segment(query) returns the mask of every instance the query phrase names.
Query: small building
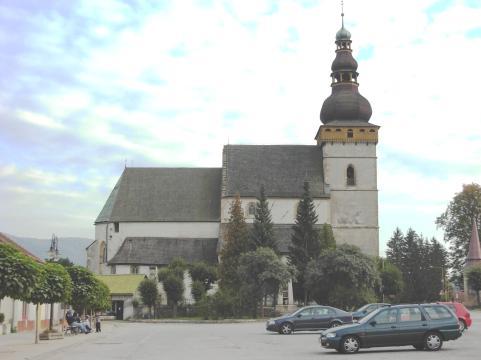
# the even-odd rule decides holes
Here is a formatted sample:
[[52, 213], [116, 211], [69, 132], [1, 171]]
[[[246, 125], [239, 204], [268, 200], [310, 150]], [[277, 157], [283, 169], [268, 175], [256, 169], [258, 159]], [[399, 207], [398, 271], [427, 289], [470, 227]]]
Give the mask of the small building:
[[472, 231], [471, 238], [469, 246], [468, 254], [466, 260], [464, 272], [464, 295], [465, 293], [464, 301], [465, 305], [472, 306], [477, 305], [477, 299], [476, 292], [472, 289], [469, 286], [467, 278], [467, 271], [474, 266], [481, 266], [481, 245], [479, 239], [477, 224], [475, 219], [473, 219]]
[[[4, 324], [4, 329], [0, 329], [0, 333], [7, 333], [13, 331], [21, 332], [26, 331], [31, 331], [35, 329], [36, 305], [19, 300], [12, 299], [8, 297], [0, 299], [0, 313], [3, 313], [5, 317]], [[29, 257], [41, 265], [45, 262], [18, 244], [4, 233], [0, 233], [0, 244], [5, 244], [13, 247], [28, 257]], [[50, 313], [51, 308], [49, 304], [40, 305], [40, 321], [39, 328], [40, 330], [47, 329], [49, 325]], [[61, 304], [54, 304], [54, 313], [53, 315], [54, 325], [58, 325], [63, 317], [63, 309], [61, 308]]]
[[116, 320], [122, 320], [132, 318], [134, 315], [134, 309], [133, 302], [134, 298], [138, 298], [138, 288], [143, 279], [147, 277], [145, 275], [131, 274], [120, 274], [118, 275], [96, 275], [97, 278], [106, 284], [110, 291], [112, 304], [112, 314], [115, 316]]

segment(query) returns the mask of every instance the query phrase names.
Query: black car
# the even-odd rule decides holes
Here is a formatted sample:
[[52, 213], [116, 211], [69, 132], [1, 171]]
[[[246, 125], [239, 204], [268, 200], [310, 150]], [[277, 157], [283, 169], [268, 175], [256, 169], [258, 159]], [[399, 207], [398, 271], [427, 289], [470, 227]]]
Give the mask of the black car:
[[290, 334], [295, 331], [312, 331], [330, 328], [352, 323], [352, 318], [351, 314], [342, 310], [333, 307], [316, 305], [304, 307], [291, 314], [288, 314], [278, 318], [268, 320], [266, 324], [266, 330], [277, 332], [281, 334]]
[[358, 309], [352, 313], [353, 319], [354, 321], [359, 320], [370, 313], [382, 307], [388, 306], [391, 304], [385, 303], [370, 303], [372, 304], [367, 304]]
[[320, 338], [321, 345], [326, 348], [331, 348], [343, 353], [355, 353], [361, 348], [410, 345], [419, 350], [425, 350], [435, 351], [441, 349], [443, 341], [455, 340], [461, 336], [458, 320], [454, 313], [445, 306], [438, 304], [423, 304], [421, 305], [400, 305], [384, 307], [376, 310], [362, 319], [357, 324], [349, 325], [323, 331]]

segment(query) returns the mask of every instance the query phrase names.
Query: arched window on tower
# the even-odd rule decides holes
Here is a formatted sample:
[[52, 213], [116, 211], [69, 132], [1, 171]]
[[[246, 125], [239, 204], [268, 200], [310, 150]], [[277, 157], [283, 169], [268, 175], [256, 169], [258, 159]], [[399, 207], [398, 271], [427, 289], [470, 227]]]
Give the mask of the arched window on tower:
[[355, 174], [354, 167], [351, 165], [350, 164], [347, 168], [346, 174], [347, 176], [347, 180], [346, 182], [348, 186], [354, 186], [355, 184]]

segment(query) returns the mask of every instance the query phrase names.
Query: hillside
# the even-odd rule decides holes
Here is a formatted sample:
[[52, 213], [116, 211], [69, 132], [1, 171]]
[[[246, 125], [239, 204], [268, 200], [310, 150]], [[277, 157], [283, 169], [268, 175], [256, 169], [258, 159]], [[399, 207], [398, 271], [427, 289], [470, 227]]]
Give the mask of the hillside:
[[[59, 238], [58, 246], [60, 255], [60, 257], [68, 257], [74, 264], [79, 265], [86, 266], [86, 247], [94, 241], [92, 239], [82, 238], [64, 237], [66, 238]], [[50, 247], [51, 239], [32, 238], [26, 237], [20, 237], [13, 235], [9, 235], [12, 239], [32, 253], [42, 259], [47, 258], [47, 253]]]

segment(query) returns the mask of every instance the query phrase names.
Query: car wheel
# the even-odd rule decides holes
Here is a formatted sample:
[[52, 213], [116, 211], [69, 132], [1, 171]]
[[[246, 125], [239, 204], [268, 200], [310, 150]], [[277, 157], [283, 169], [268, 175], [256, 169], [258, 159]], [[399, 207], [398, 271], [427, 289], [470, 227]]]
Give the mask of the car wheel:
[[333, 321], [335, 322], [330, 323], [329, 328], [333, 328], [336, 327], [341, 326], [341, 323], [337, 321]]
[[293, 331], [293, 327], [291, 323], [286, 323], [288, 322], [281, 324], [280, 330], [281, 334], [287, 335], [292, 333]]
[[467, 327], [465, 321], [461, 319], [459, 319], [459, 329], [462, 334], [466, 329]]
[[441, 349], [443, 342], [443, 341], [440, 334], [436, 332], [430, 332], [425, 336], [424, 343], [424, 348], [430, 351], [437, 351]]
[[340, 348], [341, 352], [348, 354], [352, 354], [357, 352], [358, 351], [360, 347], [360, 343], [358, 338], [354, 336], [349, 335], [349, 336], [344, 337], [341, 342]]
[[424, 350], [424, 345], [422, 344], [417, 344], [412, 346], [417, 350]]

